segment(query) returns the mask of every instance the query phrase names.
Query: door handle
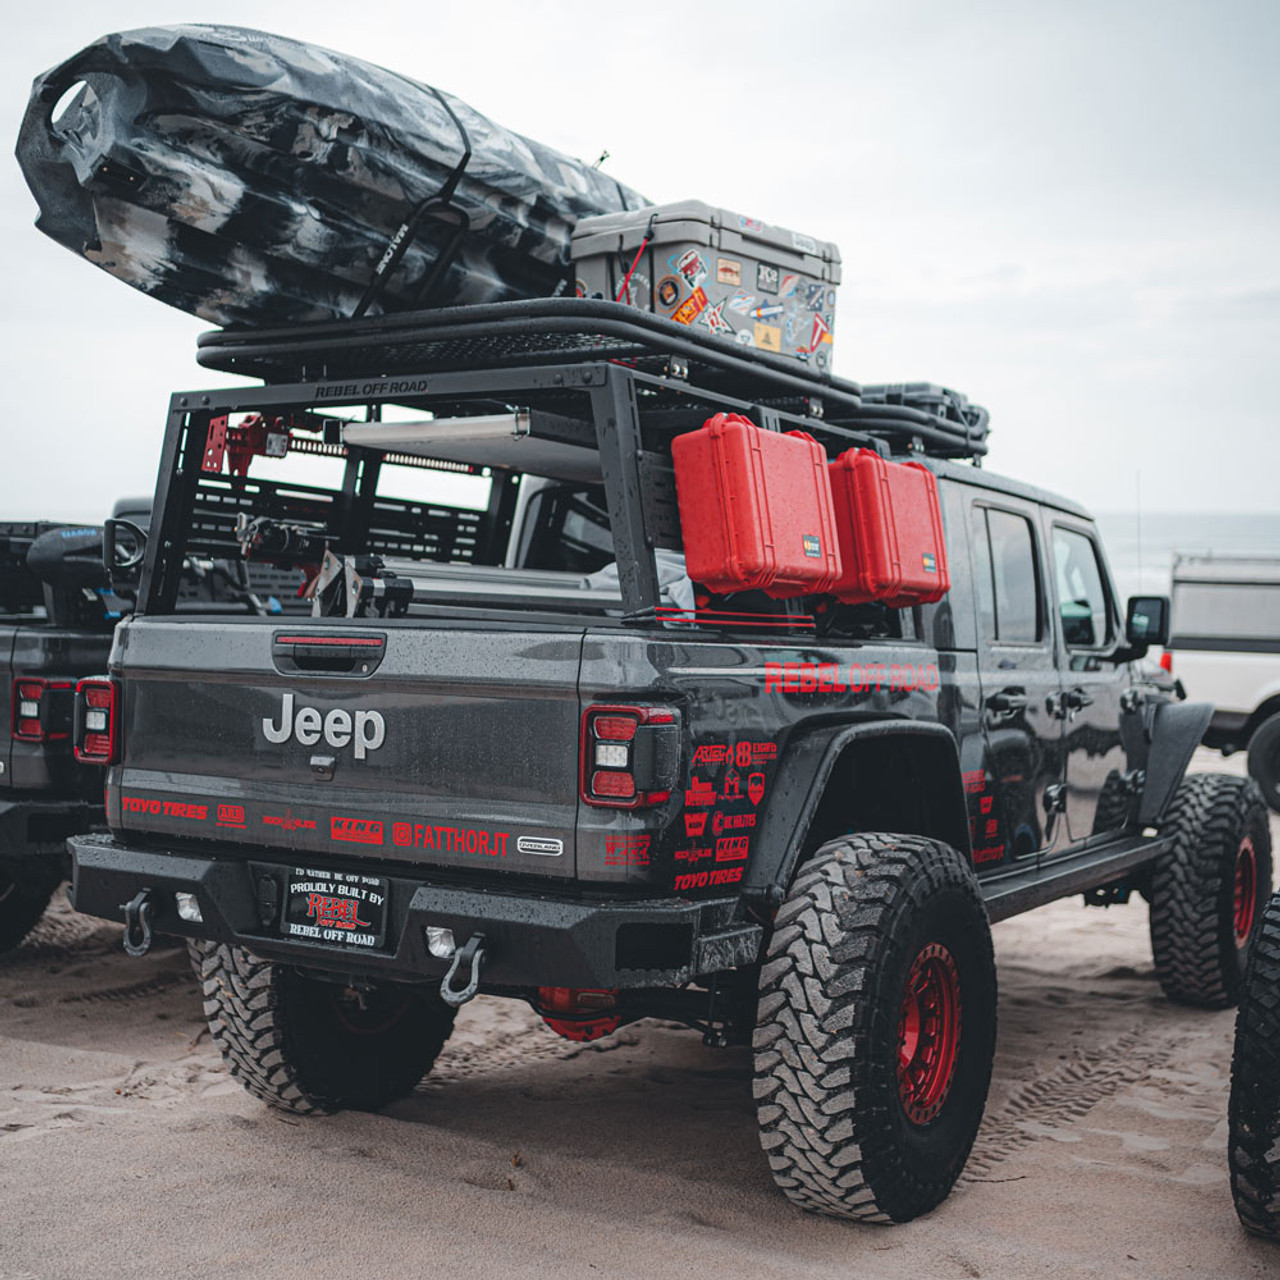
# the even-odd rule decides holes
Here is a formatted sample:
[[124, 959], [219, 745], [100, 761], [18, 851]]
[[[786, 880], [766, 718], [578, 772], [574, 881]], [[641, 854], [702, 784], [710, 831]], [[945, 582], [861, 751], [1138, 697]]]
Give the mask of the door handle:
[[993, 694], [987, 698], [986, 705], [989, 711], [999, 714], [1009, 714], [1026, 707], [1029, 699], [1021, 690], [1013, 689], [1006, 689]]
[[1078, 710], [1093, 704], [1094, 698], [1083, 687], [1077, 686], [1064, 691], [1062, 696], [1063, 704], [1068, 711]]

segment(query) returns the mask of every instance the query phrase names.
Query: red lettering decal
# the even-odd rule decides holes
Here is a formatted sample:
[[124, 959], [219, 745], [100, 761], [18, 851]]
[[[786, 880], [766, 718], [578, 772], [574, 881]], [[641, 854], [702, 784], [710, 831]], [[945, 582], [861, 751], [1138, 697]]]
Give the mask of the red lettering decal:
[[777, 692], [783, 689], [782, 665], [775, 662], [765, 662], [765, 692]]
[[710, 782], [701, 781], [696, 775], [691, 777], [689, 789], [685, 793], [685, 807], [707, 807], [715, 804], [716, 794], [716, 787]]
[[383, 825], [381, 821], [343, 816], [332, 816], [331, 821], [331, 836], [333, 840], [374, 845], [381, 845], [383, 841]]
[[605, 839], [605, 866], [648, 866], [651, 837], [647, 835], [640, 836], [610, 836]]
[[748, 836], [729, 836], [718, 839], [716, 847], [716, 861], [721, 862], [745, 859], [748, 855]]

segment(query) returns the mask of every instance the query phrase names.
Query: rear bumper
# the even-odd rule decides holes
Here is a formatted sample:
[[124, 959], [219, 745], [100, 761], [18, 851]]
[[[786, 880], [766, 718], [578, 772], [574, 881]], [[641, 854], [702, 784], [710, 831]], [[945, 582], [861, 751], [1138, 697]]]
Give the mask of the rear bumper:
[[66, 840], [71, 836], [105, 826], [105, 816], [101, 806], [78, 800], [51, 800], [24, 798], [0, 800], [0, 857], [18, 859], [33, 857], [67, 859]]
[[[426, 926], [450, 928], [459, 946], [475, 933], [484, 934], [485, 961], [481, 989], [548, 986], [600, 988], [667, 987], [755, 961], [761, 949], [762, 929], [739, 918], [737, 899], [698, 900], [592, 901], [437, 884], [406, 874], [391, 874], [387, 943], [381, 952], [356, 951], [279, 936], [278, 907], [272, 907], [263, 882], [274, 879], [280, 888], [286, 864], [132, 847], [110, 836], [87, 835], [69, 841], [73, 859], [71, 902], [79, 912], [122, 921], [124, 904], [148, 889], [157, 931], [242, 945], [265, 957], [337, 973], [430, 981], [443, 976], [449, 963], [431, 956], [426, 947]], [[174, 893], [194, 893], [204, 919], [199, 925], [178, 918]]]

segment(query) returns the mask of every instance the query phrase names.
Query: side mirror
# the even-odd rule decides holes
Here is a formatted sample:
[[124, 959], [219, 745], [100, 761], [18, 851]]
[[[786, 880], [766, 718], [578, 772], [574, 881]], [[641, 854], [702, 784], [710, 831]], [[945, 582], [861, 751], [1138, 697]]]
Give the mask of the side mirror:
[[1126, 639], [1129, 645], [1135, 648], [1166, 644], [1169, 637], [1170, 601], [1167, 596], [1135, 596], [1128, 599], [1126, 615]]

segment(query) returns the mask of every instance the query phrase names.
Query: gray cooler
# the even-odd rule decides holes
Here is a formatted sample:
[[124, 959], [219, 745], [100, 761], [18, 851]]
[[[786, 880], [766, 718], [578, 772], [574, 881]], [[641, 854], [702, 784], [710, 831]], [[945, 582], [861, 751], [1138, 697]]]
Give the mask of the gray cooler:
[[[838, 246], [696, 201], [683, 202], [581, 219], [572, 234], [571, 253], [578, 296], [611, 300], [644, 309], [730, 341], [797, 358], [826, 371], [831, 367], [836, 289], [841, 277]], [[629, 282], [626, 277], [645, 238], [649, 237]]]

